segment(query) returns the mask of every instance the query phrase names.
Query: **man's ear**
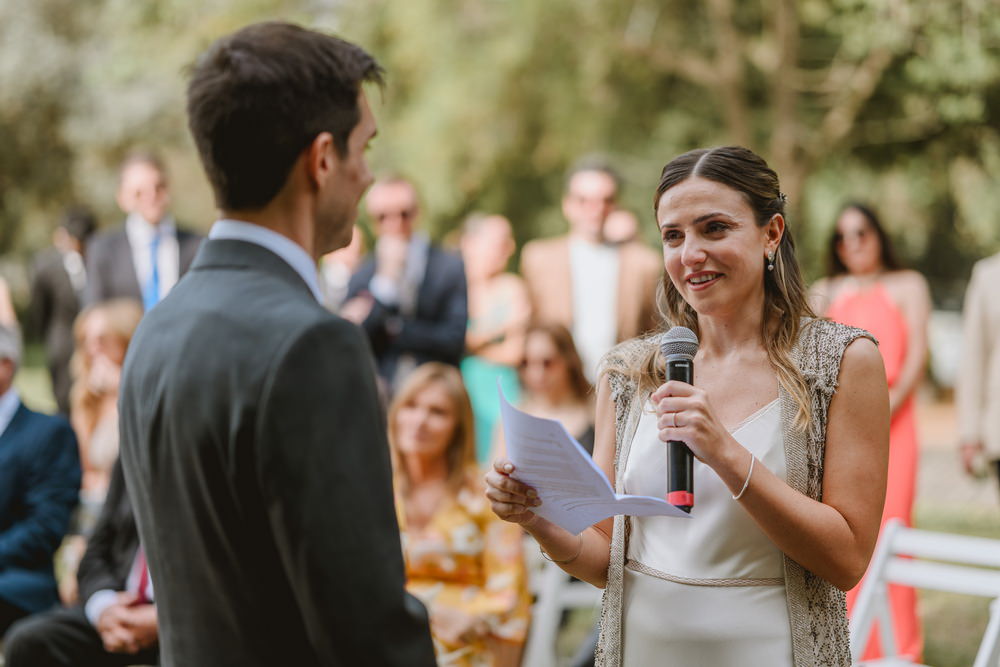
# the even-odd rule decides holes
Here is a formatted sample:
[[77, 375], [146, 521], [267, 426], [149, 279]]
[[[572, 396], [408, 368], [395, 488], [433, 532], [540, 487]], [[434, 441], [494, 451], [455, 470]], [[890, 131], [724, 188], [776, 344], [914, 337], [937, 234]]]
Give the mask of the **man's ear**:
[[321, 188], [331, 178], [335, 175], [339, 168], [339, 156], [336, 150], [332, 134], [328, 132], [322, 132], [315, 137], [308, 147], [305, 153], [307, 174], [311, 183]]

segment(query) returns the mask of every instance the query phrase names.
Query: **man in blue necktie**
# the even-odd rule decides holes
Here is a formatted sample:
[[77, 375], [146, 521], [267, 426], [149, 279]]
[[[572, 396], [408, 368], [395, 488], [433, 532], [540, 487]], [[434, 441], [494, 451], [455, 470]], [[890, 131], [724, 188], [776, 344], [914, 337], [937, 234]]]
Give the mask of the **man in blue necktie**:
[[147, 311], [162, 299], [189, 267], [202, 238], [179, 227], [169, 212], [170, 197], [165, 168], [157, 156], [147, 153], [134, 153], [126, 159], [121, 169], [117, 203], [127, 217], [122, 227], [97, 236], [87, 248], [87, 284], [84, 300], [87, 305], [114, 298], [130, 298], [141, 302]]

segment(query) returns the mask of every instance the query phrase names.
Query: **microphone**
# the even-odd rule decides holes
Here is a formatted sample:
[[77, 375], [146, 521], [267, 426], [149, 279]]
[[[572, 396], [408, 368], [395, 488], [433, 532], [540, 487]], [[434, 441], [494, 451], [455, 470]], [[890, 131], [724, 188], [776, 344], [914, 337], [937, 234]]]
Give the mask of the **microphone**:
[[[689, 514], [694, 504], [693, 481], [693, 454], [685, 443], [680, 441], [667, 441], [667, 473], [668, 479], [666, 501]], [[676, 326], [669, 330], [661, 339], [661, 352], [666, 361], [666, 377], [668, 381], [679, 381], [693, 385], [693, 361], [699, 345], [699, 341], [695, 333], [686, 327]]]

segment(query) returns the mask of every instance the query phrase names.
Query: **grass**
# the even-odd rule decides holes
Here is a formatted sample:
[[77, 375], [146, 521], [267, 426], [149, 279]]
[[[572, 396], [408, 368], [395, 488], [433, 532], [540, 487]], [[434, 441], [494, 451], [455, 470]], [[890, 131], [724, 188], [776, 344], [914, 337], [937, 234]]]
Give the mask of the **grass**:
[[[972, 664], [987, 624], [989, 611], [989, 599], [943, 592], [922, 590], [919, 594], [919, 611], [924, 632], [924, 651], [923, 662], [934, 667], [966, 667]], [[922, 529], [1000, 539], [1000, 508], [971, 508], [957, 505], [941, 507], [927, 503], [917, 503], [915, 524]]]

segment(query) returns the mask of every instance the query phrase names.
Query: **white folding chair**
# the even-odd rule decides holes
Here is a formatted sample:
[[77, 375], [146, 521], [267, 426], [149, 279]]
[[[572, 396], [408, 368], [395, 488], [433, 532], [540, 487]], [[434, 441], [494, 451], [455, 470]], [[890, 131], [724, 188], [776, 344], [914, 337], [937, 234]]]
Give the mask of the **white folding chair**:
[[865, 583], [858, 595], [850, 624], [852, 662], [858, 661], [869, 639], [873, 624], [877, 619], [884, 659], [862, 663], [866, 665], [914, 665], [898, 655], [888, 597], [888, 583], [992, 598], [988, 624], [973, 667], [996, 667], [1000, 658], [1000, 571], [993, 568], [1000, 568], [1000, 540], [947, 534], [907, 528], [896, 518], [888, 522], [876, 548]]
[[522, 660], [522, 667], [553, 667], [557, 664], [556, 643], [563, 611], [580, 608], [593, 608], [600, 603], [601, 591], [588, 583], [571, 579], [559, 566], [545, 560], [539, 553], [537, 543], [532, 539], [526, 539], [525, 544], [525, 559], [529, 574], [529, 586], [536, 599], [532, 609], [531, 627]]

